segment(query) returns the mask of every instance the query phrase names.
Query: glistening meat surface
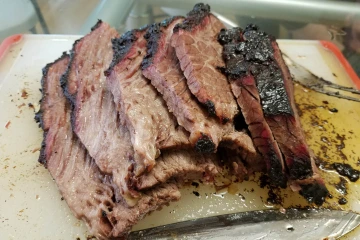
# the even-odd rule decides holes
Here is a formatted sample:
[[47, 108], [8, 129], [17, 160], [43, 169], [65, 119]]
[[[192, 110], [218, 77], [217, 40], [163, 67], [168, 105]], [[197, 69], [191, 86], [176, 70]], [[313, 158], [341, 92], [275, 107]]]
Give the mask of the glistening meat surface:
[[177, 25], [174, 29], [174, 33], [171, 39], [171, 45], [174, 47], [182, 69], [186, 78], [190, 90], [202, 104], [206, 107], [209, 113], [218, 117], [222, 123], [231, 122], [238, 111], [238, 109], [225, 75], [223, 75], [217, 68], [225, 65], [222, 59], [222, 48], [217, 39], [218, 32], [225, 26], [215, 16], [211, 14], [209, 5], [200, 3], [195, 5], [194, 9], [188, 13], [187, 17], [183, 23]]
[[114, 192], [116, 187], [106, 179], [110, 179], [101, 173], [91, 157], [87, 154], [86, 150], [77, 137], [73, 133], [70, 123], [71, 110], [70, 106], [64, 96], [60, 84], [60, 77], [65, 71], [69, 61], [69, 57], [64, 54], [61, 58], [46, 66], [43, 71], [42, 88], [43, 97], [41, 101], [41, 106], [40, 111], [36, 114], [36, 119], [40, 124], [44, 131], [44, 138], [39, 161], [45, 165], [54, 179], [64, 199], [75, 216], [79, 219], [84, 220], [87, 224], [91, 233], [99, 239], [106, 239], [124, 237], [127, 235], [133, 225], [151, 211], [180, 198], [180, 194], [177, 188], [174, 184], [166, 184], [144, 193], [136, 206], [128, 209], [124, 202], [115, 202]]
[[155, 165], [155, 160], [160, 154], [160, 149], [177, 148], [181, 148], [190, 144], [188, 138], [188, 132], [178, 125], [174, 116], [170, 114], [162, 97], [146, 78], [142, 75], [140, 65], [146, 53], [146, 41], [144, 37], [146, 29], [141, 30], [133, 30], [124, 34], [119, 38], [113, 40], [114, 57], [109, 69], [105, 71], [110, 89], [113, 95], [122, 119], [130, 131], [131, 139], [134, 148], [136, 165], [135, 174], [137, 177], [147, 169], [149, 172]]

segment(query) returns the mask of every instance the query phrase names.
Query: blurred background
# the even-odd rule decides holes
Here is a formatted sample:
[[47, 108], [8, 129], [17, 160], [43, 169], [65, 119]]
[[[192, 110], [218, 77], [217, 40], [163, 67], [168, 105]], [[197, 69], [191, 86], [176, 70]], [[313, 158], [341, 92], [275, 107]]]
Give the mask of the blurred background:
[[213, 13], [218, 17], [229, 27], [239, 26], [243, 27], [250, 22], [258, 25], [265, 31], [280, 39], [295, 39], [326, 40], [335, 43], [343, 53], [360, 77], [360, 0], [273, 0], [175, 0], [0, 0], [0, 42], [8, 36], [18, 33], [49, 34], [61, 34], [82, 35], [88, 33], [91, 27], [96, 23], [97, 19], [101, 19], [107, 22], [121, 32], [161, 20], [169, 16], [178, 15], [185, 15], [197, 2], [204, 2], [211, 5]]

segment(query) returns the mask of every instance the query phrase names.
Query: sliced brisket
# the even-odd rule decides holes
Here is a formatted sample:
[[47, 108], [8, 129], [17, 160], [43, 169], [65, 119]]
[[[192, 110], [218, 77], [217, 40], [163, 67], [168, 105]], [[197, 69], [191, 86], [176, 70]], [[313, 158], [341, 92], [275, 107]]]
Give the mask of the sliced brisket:
[[200, 3], [195, 5], [194, 9], [188, 13], [187, 17], [183, 23], [176, 25], [171, 40], [171, 45], [175, 48], [177, 57], [180, 61], [180, 65], [187, 80], [187, 84], [190, 90], [196, 97], [207, 109], [210, 114], [218, 116], [222, 123], [231, 122], [238, 111], [236, 103], [226, 78], [217, 68], [225, 65], [221, 56], [222, 52], [222, 48], [217, 39], [218, 32], [225, 26], [215, 16], [211, 14], [209, 5]]
[[[279, 49], [275, 39], [260, 31], [253, 25], [249, 25], [243, 32], [237, 28], [227, 31], [223, 29], [219, 36], [219, 40], [224, 44], [224, 56], [226, 60], [226, 67], [225, 71], [232, 82], [233, 91], [236, 96], [235, 85], [240, 94], [245, 91], [257, 102], [255, 109], [258, 116], [265, 118], [266, 122], [269, 127], [266, 134], [267, 137], [272, 133], [283, 155], [289, 177], [292, 182], [300, 185], [302, 194], [305, 195], [304, 191], [313, 196], [312, 200], [317, 204], [321, 204], [325, 199], [327, 192], [322, 180], [319, 176], [308, 146], [307, 146], [304, 135], [302, 131], [299, 118], [296, 112], [292, 81], [289, 71], [283, 60]], [[244, 104], [244, 100], [238, 99], [239, 104]], [[251, 132], [251, 126], [249, 123], [249, 129]], [[261, 106], [262, 112], [259, 111]], [[243, 114], [244, 110], [241, 106]]]
[[191, 133], [190, 138], [190, 142], [194, 145], [196, 150], [200, 152], [215, 152], [223, 134], [232, 130], [231, 123], [223, 125], [211, 116], [200, 106], [198, 101], [191, 93], [187, 85], [185, 76], [182, 71], [174, 49], [170, 44], [170, 39], [172, 35], [174, 26], [183, 21], [183, 17], [175, 17], [164, 21], [160, 23], [156, 23], [150, 26], [145, 36], [148, 42], [147, 49], [147, 53], [142, 64], [143, 73], [146, 78], [150, 79], [153, 86], [162, 94], [170, 112], [176, 116], [178, 123]]
[[71, 120], [73, 130], [79, 138], [95, 161], [102, 172], [113, 175], [114, 182], [119, 186], [121, 192], [130, 204], [133, 197], [139, 197], [136, 192], [132, 191], [131, 182], [134, 159], [133, 158], [133, 148], [130, 140], [130, 136], [127, 129], [121, 125], [118, 116], [111, 92], [107, 91], [105, 78], [102, 73], [110, 64], [112, 57], [111, 39], [117, 37], [118, 33], [106, 23], [100, 21], [89, 34], [75, 42], [71, 54], [71, 59], [66, 74], [64, 74], [61, 81], [66, 97], [70, 100], [72, 107], [72, 113]]
[[136, 222], [143, 218], [146, 214], [180, 198], [180, 193], [175, 184], [166, 184], [144, 193], [134, 208], [127, 208], [126, 204], [122, 201], [116, 203], [114, 193], [116, 186], [105, 179], [110, 179], [101, 173], [92, 158], [87, 153], [84, 147], [73, 132], [70, 122], [71, 108], [64, 96], [60, 84], [60, 77], [66, 70], [69, 60], [69, 56], [63, 55], [60, 59], [46, 66], [43, 71], [42, 88], [43, 97], [41, 101], [40, 111], [36, 114], [36, 119], [40, 124], [44, 131], [44, 137], [39, 161], [45, 165], [54, 179], [62, 195], [73, 213], [77, 218], [86, 221], [91, 233], [99, 239], [107, 239], [112, 238], [125, 237]]
[[192, 150], [164, 150], [161, 155], [157, 160], [156, 164], [152, 171], [143, 175], [138, 178], [137, 184], [137, 188], [142, 190], [151, 187], [160, 183], [163, 183], [170, 179], [174, 178], [179, 182], [190, 180], [201, 180], [207, 182], [212, 182], [215, 176], [218, 172], [217, 159], [215, 154], [203, 154], [197, 153]]
[[242, 66], [237, 63], [240, 61], [245, 61], [244, 57], [238, 53], [238, 47], [240, 43], [242, 35], [241, 29], [235, 29], [229, 30], [222, 30], [219, 35], [219, 39], [222, 44], [224, 44], [224, 52], [223, 54], [226, 64], [225, 72], [228, 76], [233, 94], [236, 98], [249, 129], [255, 146], [262, 155], [265, 161], [270, 179], [274, 185], [286, 187], [286, 172], [282, 155], [267, 122], [266, 122], [260, 101], [261, 100], [259, 94], [254, 77], [251, 75], [251, 71], [247, 65]]
[[130, 131], [131, 139], [134, 148], [136, 164], [135, 175], [139, 176], [146, 168], [149, 172], [155, 165], [155, 160], [160, 154], [160, 149], [175, 148], [183, 147], [190, 144], [188, 134], [182, 127], [178, 126], [175, 118], [168, 110], [162, 97], [146, 78], [142, 74], [140, 65], [146, 53], [146, 41], [144, 37], [146, 29], [140, 30], [133, 30], [112, 41], [114, 53], [114, 57], [109, 69], [105, 71], [109, 88], [113, 95], [122, 119]]

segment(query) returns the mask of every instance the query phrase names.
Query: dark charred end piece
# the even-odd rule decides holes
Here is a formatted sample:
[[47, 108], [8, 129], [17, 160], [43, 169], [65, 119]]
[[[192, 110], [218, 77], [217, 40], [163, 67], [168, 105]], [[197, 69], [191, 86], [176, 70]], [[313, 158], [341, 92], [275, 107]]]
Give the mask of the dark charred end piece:
[[218, 40], [221, 45], [223, 45], [228, 44], [233, 42], [236, 43], [240, 42], [242, 38], [242, 34], [243, 30], [241, 28], [237, 27], [236, 28], [228, 29], [221, 29], [221, 30], [218, 36]]
[[272, 45], [273, 37], [259, 30], [256, 25], [250, 24], [243, 31], [239, 28], [235, 28], [227, 30], [222, 29], [218, 37], [219, 42], [224, 46], [223, 56], [226, 62], [226, 68], [225, 73], [229, 79], [238, 79], [250, 75], [254, 76], [257, 86], [263, 110], [265, 116], [271, 116], [279, 114], [287, 114], [292, 115], [294, 114], [292, 110], [283, 79], [282, 71], [279, 67], [274, 57], [274, 50]]
[[291, 165], [292, 166], [288, 166], [289, 170], [289, 175], [291, 179], [296, 180], [302, 180], [310, 177], [314, 174], [313, 173], [311, 162], [307, 160], [311, 158], [303, 159], [296, 157], [294, 157], [293, 162]]
[[104, 71], [105, 76], [109, 76], [114, 67], [124, 58], [133, 45], [136, 40], [138, 39], [137, 34], [137, 33], [142, 30], [135, 29], [124, 33], [121, 37], [113, 39], [112, 39], [113, 59], [108, 69]]
[[152, 64], [153, 60], [154, 57], [158, 50], [159, 45], [159, 41], [158, 41], [161, 37], [162, 33], [162, 29], [167, 27], [174, 21], [180, 18], [183, 18], [180, 16], [176, 16], [174, 17], [168, 18], [159, 23], [155, 23], [149, 26], [146, 33], [144, 37], [147, 41], [147, 55], [145, 56], [141, 66], [143, 70], [150, 66]]
[[195, 149], [197, 152], [204, 153], [211, 153], [215, 151], [216, 147], [214, 143], [213, 142], [210, 137], [205, 134], [202, 134], [202, 135], [197, 141], [195, 145]]
[[312, 184], [304, 185], [300, 185], [301, 189], [299, 193], [310, 203], [314, 203], [319, 206], [321, 206], [325, 201], [327, 196], [329, 196], [329, 193], [327, 189], [324, 185], [318, 183], [314, 183]]
[[102, 23], [102, 20], [98, 19], [97, 23], [91, 28], [91, 31], [93, 31], [99, 27]]
[[206, 108], [208, 112], [211, 116], [216, 116], [215, 106], [213, 102], [209, 100], [205, 102], [204, 105]]
[[176, 32], [180, 30], [181, 29], [188, 31], [190, 31], [195, 27], [199, 25], [203, 20], [206, 17], [210, 14], [210, 7], [208, 4], [200, 3], [199, 3], [194, 6], [194, 7], [187, 15], [187, 16], [186, 20], [182, 23], [175, 26], [173, 31]]

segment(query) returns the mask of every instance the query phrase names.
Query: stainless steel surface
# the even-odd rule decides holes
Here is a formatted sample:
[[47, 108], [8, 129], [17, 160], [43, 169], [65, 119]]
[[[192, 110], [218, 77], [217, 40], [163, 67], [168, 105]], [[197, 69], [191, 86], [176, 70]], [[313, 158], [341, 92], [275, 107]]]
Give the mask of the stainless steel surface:
[[277, 210], [270, 210], [246, 212], [205, 218], [172, 224], [131, 233], [129, 239], [221, 239], [238, 239], [247, 240], [260, 239], [264, 240], [283, 239], [295, 239], [300, 240], [323, 239], [327, 237], [330, 239], [336, 239], [350, 232], [360, 224], [360, 215], [351, 212], [324, 210], [307, 210], [289, 209], [284, 212]]
[[[245, 16], [266, 18], [273, 19], [291, 21], [311, 23], [338, 24], [342, 26], [345, 22], [344, 20], [350, 15], [360, 15], [360, 9], [357, 3], [342, 1], [307, 0], [224, 0], [220, 1], [216, 0], [207, 0], [206, 3], [212, 6], [213, 10], [223, 13]], [[164, 0], [152, 0], [151, 5], [156, 6], [185, 9], [191, 9], [199, 0], [184, 0], [180, 1]], [[138, 0], [143, 3], [148, 3], [148, 0]]]

